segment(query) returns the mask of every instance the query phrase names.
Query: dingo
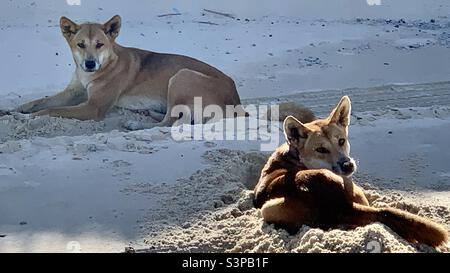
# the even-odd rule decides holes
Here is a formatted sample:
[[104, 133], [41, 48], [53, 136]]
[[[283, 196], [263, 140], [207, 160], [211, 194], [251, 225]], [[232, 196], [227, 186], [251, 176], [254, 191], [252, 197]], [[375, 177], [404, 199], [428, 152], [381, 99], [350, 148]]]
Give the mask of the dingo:
[[60, 19], [61, 30], [70, 47], [76, 64], [76, 68], [71, 81], [64, 91], [53, 96], [40, 99], [21, 105], [17, 110], [23, 113], [35, 113], [32, 115], [46, 115], [84, 120], [101, 120], [110, 109], [115, 106], [136, 110], [147, 110], [150, 116], [159, 121], [155, 126], [169, 126], [180, 117], [171, 117], [171, 110], [174, 105], [192, 105], [194, 97], [201, 97], [205, 105], [215, 104], [221, 107], [228, 105], [240, 105], [240, 99], [233, 80], [217, 69], [205, 63], [186, 56], [158, 53], [132, 48], [123, 47], [115, 42], [121, 27], [121, 17], [117, 15], [104, 24], [87, 23], [79, 25], [64, 17]]
[[278, 148], [272, 155], [262, 170], [259, 182], [255, 188], [255, 206], [261, 209], [264, 220], [286, 229], [291, 232], [297, 231], [303, 224], [326, 229], [331, 228], [336, 228], [342, 225], [352, 228], [369, 224], [378, 221], [386, 225], [410, 242], [424, 243], [433, 246], [438, 246], [446, 241], [448, 236], [445, 228], [431, 221], [413, 214], [392, 208], [371, 208], [362, 190], [354, 184], [352, 193], [347, 192], [344, 183], [356, 169], [355, 161], [349, 156], [350, 148], [348, 140], [348, 129], [350, 117], [351, 105], [349, 98], [344, 96], [327, 119], [320, 119], [304, 124], [291, 116], [286, 118], [284, 122], [284, 131], [287, 142]]

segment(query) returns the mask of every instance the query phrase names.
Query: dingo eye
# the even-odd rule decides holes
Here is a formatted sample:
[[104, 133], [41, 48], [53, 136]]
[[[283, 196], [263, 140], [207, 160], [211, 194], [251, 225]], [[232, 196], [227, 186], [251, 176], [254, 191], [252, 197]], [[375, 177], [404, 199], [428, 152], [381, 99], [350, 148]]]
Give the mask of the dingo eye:
[[95, 47], [98, 49], [102, 47], [103, 46], [105, 45], [101, 43], [97, 43], [97, 45]]
[[342, 139], [339, 139], [338, 143], [341, 147], [342, 146], [344, 145], [346, 140], [344, 138], [340, 138]]
[[317, 149], [316, 147], [316, 152], [326, 154], [331, 152], [327, 149], [323, 147], [318, 147]]
[[84, 49], [86, 47], [84, 43], [79, 43], [76, 45], [80, 48]]

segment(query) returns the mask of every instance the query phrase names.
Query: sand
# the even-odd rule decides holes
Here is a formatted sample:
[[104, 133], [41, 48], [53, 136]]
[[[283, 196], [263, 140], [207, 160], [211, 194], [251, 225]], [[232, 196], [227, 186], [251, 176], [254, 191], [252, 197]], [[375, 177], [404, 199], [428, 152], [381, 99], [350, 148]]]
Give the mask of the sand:
[[[0, 251], [44, 251], [61, 252], [79, 250], [84, 252], [103, 251], [123, 251], [128, 245], [140, 252], [418, 252], [450, 251], [449, 245], [437, 249], [408, 243], [384, 225], [377, 223], [351, 230], [321, 230], [305, 226], [293, 237], [263, 222], [260, 212], [252, 206], [252, 190], [257, 181], [261, 169], [270, 153], [259, 151], [258, 141], [194, 141], [174, 142], [170, 136], [170, 128], [156, 128], [132, 132], [120, 131], [119, 127], [111, 131], [73, 136], [29, 137], [9, 131], [16, 137], [0, 144], [2, 163], [0, 167], [3, 221], [7, 223], [0, 226], [6, 237], [1, 238]], [[443, 106], [359, 112], [352, 118], [351, 143], [360, 168], [355, 177], [357, 183], [363, 187], [372, 205], [377, 207], [391, 206], [430, 218], [450, 227], [448, 165], [434, 162], [448, 159], [449, 154], [439, 155], [433, 151], [446, 143], [446, 136], [434, 137], [432, 142], [428, 142], [426, 129], [440, 135], [450, 128], [450, 108]], [[27, 127], [26, 136], [45, 133], [53, 134], [55, 126], [86, 123], [45, 117], [38, 119], [55, 121], [42, 124], [38, 131], [33, 127]], [[392, 146], [388, 155], [382, 148], [390, 136]], [[29, 206], [43, 208], [36, 216]], [[22, 133], [24, 127], [17, 125], [15, 129]], [[89, 122], [93, 125], [103, 125], [103, 122]], [[57, 238], [49, 245], [48, 238]], [[27, 123], [33, 120], [23, 116]], [[7, 121], [15, 117], [2, 117]], [[407, 138], [410, 143], [401, 143]]]
[[[72, 58], [56, 24], [62, 14], [76, 20], [105, 20], [119, 12], [125, 20], [118, 41], [123, 44], [158, 51], [187, 54], [217, 66], [233, 77], [245, 104], [290, 101], [307, 106], [320, 116], [326, 115], [345, 93], [354, 101], [349, 140], [359, 168], [354, 180], [364, 189], [372, 206], [391, 206], [430, 218], [450, 228], [450, 154], [447, 150], [450, 131], [449, 33], [448, 2], [441, 0], [435, 8], [428, 6], [426, 1], [397, 1], [388, 5], [370, 6], [361, 1], [356, 8], [350, 0], [328, 12], [322, 12], [320, 1], [303, 9], [304, 1], [286, 1], [286, 6], [258, 0], [261, 10], [241, 1], [213, 6], [207, 1], [197, 1], [195, 5], [163, 1], [143, 9], [141, 1], [127, 3], [127, 8], [123, 9], [123, 1], [81, 1], [81, 5], [68, 5], [62, 1], [48, 1], [45, 5], [34, 1], [3, 1], [0, 6], [4, 13], [0, 21], [0, 51], [4, 62], [10, 65], [1, 67], [0, 110], [9, 110], [28, 100], [56, 93], [64, 88], [73, 69]], [[0, 252], [123, 252], [129, 246], [141, 252], [450, 252], [448, 244], [437, 249], [408, 243], [384, 225], [377, 223], [351, 230], [322, 230], [305, 226], [292, 236], [263, 222], [259, 211], [252, 206], [252, 189], [270, 152], [261, 152], [261, 141], [173, 141], [170, 128], [159, 128], [131, 131], [125, 126], [130, 122], [150, 122], [149, 118], [123, 109], [114, 109], [103, 122], [83, 121], [18, 114], [0, 116]], [[203, 8], [233, 13], [240, 20], [204, 13]], [[169, 12], [181, 12], [180, 16], [156, 17]], [[197, 21], [209, 21], [218, 25], [201, 24]]]
[[[148, 234], [144, 241], [149, 247], [139, 250], [145, 252], [297, 252], [423, 252], [450, 251], [449, 245], [436, 249], [423, 245], [412, 245], [404, 240], [384, 225], [377, 223], [347, 231], [335, 229], [326, 231], [305, 226], [296, 234], [291, 237], [285, 230], [278, 230], [263, 221], [259, 210], [254, 208], [252, 204], [253, 191], [247, 189], [254, 187], [255, 171], [259, 169], [267, 156], [260, 153], [245, 153], [224, 149], [205, 154], [204, 157], [213, 161], [213, 167], [196, 173], [187, 179], [182, 179], [182, 187], [164, 189], [170, 192], [177, 191], [177, 196], [164, 203], [163, 208], [171, 208], [160, 212], [164, 219], [151, 219], [149, 226], [144, 228]], [[450, 211], [448, 207], [439, 205], [439, 202], [419, 202], [406, 198], [403, 193], [384, 189], [373, 189], [370, 183], [363, 186], [372, 206], [378, 207], [389, 206], [403, 209], [416, 214], [430, 218], [447, 225], [450, 223]], [[357, 174], [356, 179], [360, 181], [361, 177]], [[366, 181], [371, 177], [364, 176]]]

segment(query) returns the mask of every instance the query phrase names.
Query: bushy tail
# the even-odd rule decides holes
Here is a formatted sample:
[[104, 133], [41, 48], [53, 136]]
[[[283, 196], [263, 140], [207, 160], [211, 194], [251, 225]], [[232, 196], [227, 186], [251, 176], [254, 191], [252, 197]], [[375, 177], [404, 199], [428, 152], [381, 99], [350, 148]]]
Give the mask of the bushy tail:
[[[316, 118], [313, 112], [309, 109], [293, 102], [285, 102], [279, 104], [279, 115], [278, 120], [280, 121], [284, 121], [287, 116], [293, 116], [303, 123], [307, 123], [312, 121], [316, 119]], [[273, 120], [274, 117], [271, 117], [271, 113], [270, 109], [268, 110], [267, 116], [269, 120]]]
[[347, 221], [351, 224], [361, 226], [376, 222], [380, 222], [384, 224], [409, 242], [426, 244], [435, 247], [445, 243], [448, 239], [448, 232], [443, 226], [425, 218], [398, 209], [390, 208], [375, 208], [353, 203], [353, 211], [349, 213]]

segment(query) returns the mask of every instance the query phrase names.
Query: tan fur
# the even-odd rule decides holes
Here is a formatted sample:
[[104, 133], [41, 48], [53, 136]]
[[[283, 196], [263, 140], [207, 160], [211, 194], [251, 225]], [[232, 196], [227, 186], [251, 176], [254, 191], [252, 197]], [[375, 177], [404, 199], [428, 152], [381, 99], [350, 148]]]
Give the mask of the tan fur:
[[[336, 142], [336, 138], [348, 137], [348, 131], [350, 111], [350, 100], [344, 96], [328, 118], [304, 124], [289, 116], [285, 122], [285, 131], [287, 142], [276, 149], [262, 170], [259, 182], [255, 188], [255, 196], [254, 203], [257, 208], [261, 208], [261, 212], [265, 221], [272, 223], [291, 232], [296, 232], [303, 224], [324, 229], [337, 228], [344, 225], [350, 228], [366, 225], [375, 222], [381, 222], [410, 242], [424, 243], [433, 246], [439, 246], [448, 240], [447, 230], [442, 226], [427, 219], [401, 210], [390, 208], [374, 208], [370, 206], [361, 188], [354, 184], [349, 176], [340, 176], [341, 172], [333, 168], [333, 160], [337, 159], [339, 153], [349, 152], [349, 148]], [[327, 147], [329, 153], [324, 155], [315, 151], [315, 147]], [[330, 169], [316, 168], [313, 165], [330, 166]]]
[[[171, 116], [171, 109], [174, 105], [181, 104], [191, 106], [195, 96], [201, 96], [203, 100], [203, 105], [215, 104], [223, 108], [227, 105], [240, 105], [240, 99], [233, 80], [217, 69], [205, 63], [186, 56], [159, 53], [132, 48], [123, 47], [115, 42], [120, 30], [121, 20], [120, 16], [115, 16], [104, 24], [98, 24], [88, 23], [79, 25], [64, 17], [60, 21], [61, 30], [71, 49], [77, 67], [71, 82], [64, 91], [53, 96], [36, 100], [20, 106], [17, 110], [24, 113], [34, 113], [34, 115], [46, 115], [84, 120], [101, 120], [114, 105], [133, 108], [137, 105], [155, 113], [154, 117], [161, 120], [157, 125], [164, 126], [170, 125], [175, 121]], [[92, 71], [88, 70], [85, 60], [95, 60], [95, 67]], [[131, 102], [142, 102], [135, 105]]]

